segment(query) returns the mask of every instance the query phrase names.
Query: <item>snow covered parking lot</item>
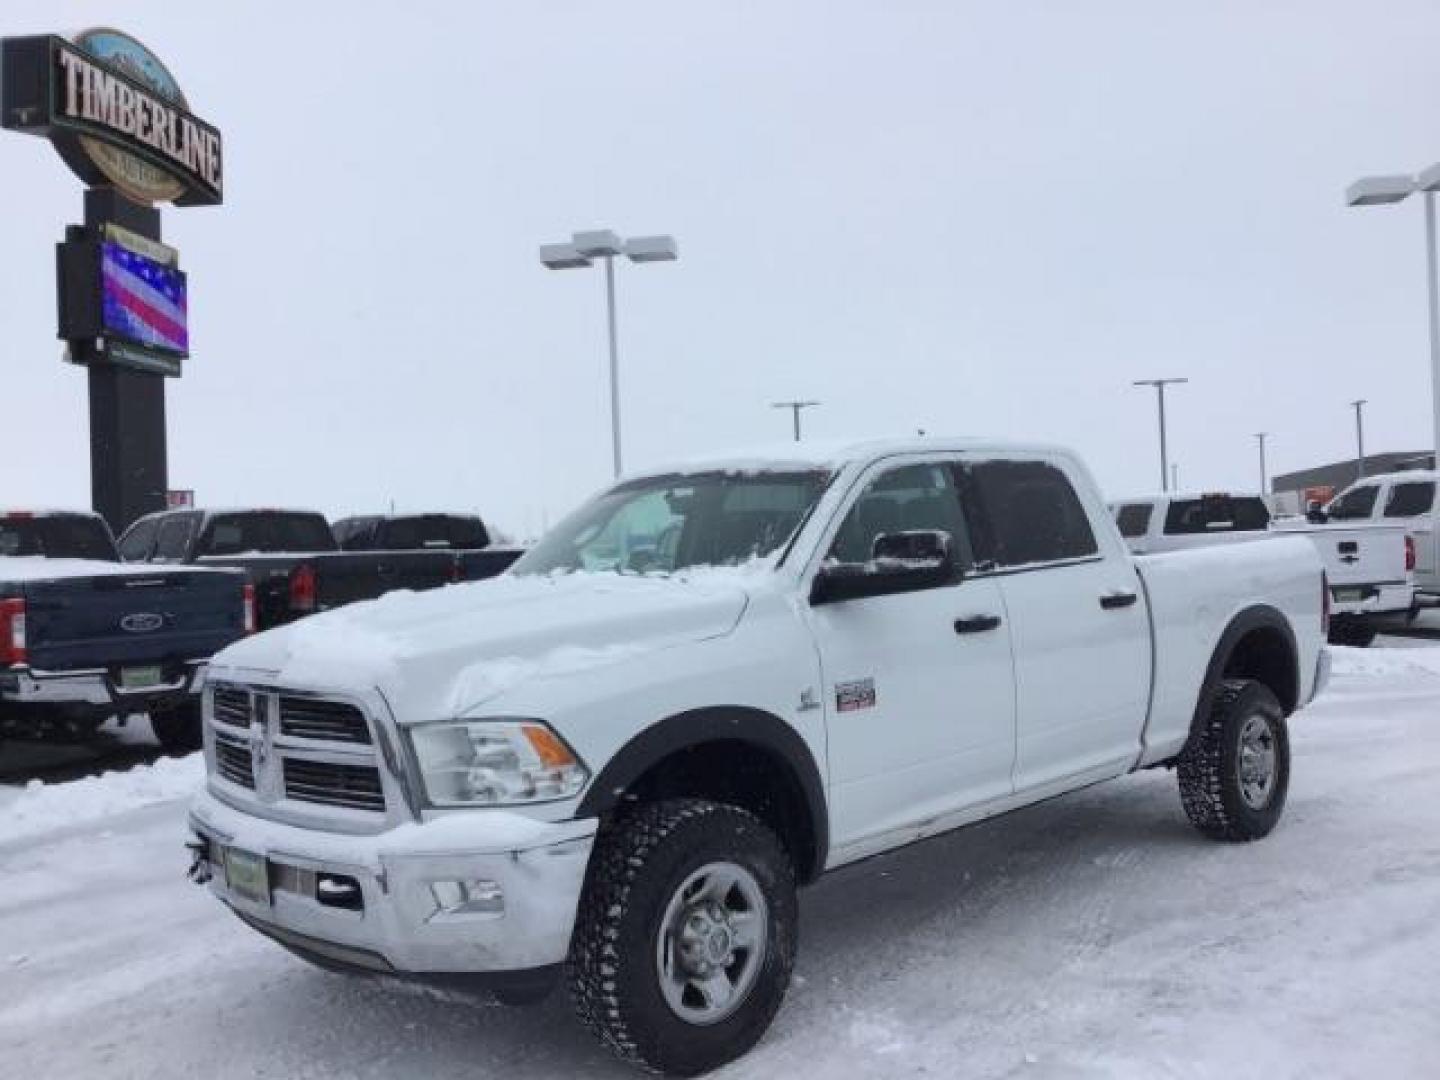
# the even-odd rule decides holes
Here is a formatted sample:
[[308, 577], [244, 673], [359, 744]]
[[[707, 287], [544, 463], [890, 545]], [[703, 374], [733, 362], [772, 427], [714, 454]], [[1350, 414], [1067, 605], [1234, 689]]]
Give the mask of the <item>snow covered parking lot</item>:
[[[772, 1031], [752, 1055], [723, 1071], [723, 1076], [1206, 1077], [1433, 1077], [1440, 1039], [1440, 648], [1339, 650], [1331, 691], [1292, 724], [1295, 760], [1288, 811], [1274, 835], [1254, 845], [1207, 843], [1184, 821], [1172, 774], [1159, 771], [1101, 786], [835, 873], [802, 895], [803, 946], [794, 988]], [[192, 762], [0, 796], [0, 1046], [6, 1075], [57, 1077], [436, 1077], [626, 1075], [571, 1019], [563, 994], [523, 1011], [392, 984], [348, 979], [315, 971], [254, 934], [184, 879], [184, 804], [172, 795], [196, 775]]]

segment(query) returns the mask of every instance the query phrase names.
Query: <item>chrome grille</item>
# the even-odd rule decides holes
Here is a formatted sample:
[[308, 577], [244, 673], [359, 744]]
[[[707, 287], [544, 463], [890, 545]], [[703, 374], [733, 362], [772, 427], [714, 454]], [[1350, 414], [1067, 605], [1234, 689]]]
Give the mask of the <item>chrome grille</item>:
[[371, 811], [383, 811], [386, 805], [378, 767], [371, 765], [354, 765], [287, 757], [283, 761], [285, 797], [299, 801]]
[[230, 782], [254, 790], [255, 784], [251, 763], [252, 757], [249, 742], [217, 731], [215, 737], [215, 748], [216, 770], [221, 777]]
[[368, 724], [364, 715], [358, 708], [347, 703], [308, 697], [281, 695], [279, 699], [279, 713], [280, 733], [287, 736], [323, 741], [368, 744], [372, 741]]
[[249, 727], [251, 720], [251, 708], [249, 691], [227, 686], [218, 686], [213, 689], [214, 715], [217, 721], [237, 727]]
[[293, 690], [229, 683], [212, 683], [208, 690], [210, 701], [210, 728], [214, 744], [213, 768], [217, 778], [241, 787], [257, 802], [300, 815], [304, 803], [306, 818], [320, 813], [322, 808], [382, 815], [387, 810], [384, 768], [366, 710], [355, 703]]

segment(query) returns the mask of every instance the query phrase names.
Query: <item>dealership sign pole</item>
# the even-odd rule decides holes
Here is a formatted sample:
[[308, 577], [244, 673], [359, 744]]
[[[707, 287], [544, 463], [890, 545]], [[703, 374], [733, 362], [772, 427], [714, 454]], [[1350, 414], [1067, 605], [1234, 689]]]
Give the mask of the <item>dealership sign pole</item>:
[[52, 34], [0, 40], [0, 126], [46, 138], [86, 186], [83, 225], [70, 226], [57, 250], [58, 335], [66, 344], [67, 360], [88, 367], [93, 507], [118, 531], [144, 513], [165, 508], [168, 484], [164, 377], [178, 377], [189, 354], [188, 281], [176, 250], [161, 243], [160, 202], [180, 206], [221, 204], [223, 196], [223, 155], [220, 131], [191, 112], [179, 85], [164, 64], [140, 42], [115, 30], [97, 28], [66, 39]]

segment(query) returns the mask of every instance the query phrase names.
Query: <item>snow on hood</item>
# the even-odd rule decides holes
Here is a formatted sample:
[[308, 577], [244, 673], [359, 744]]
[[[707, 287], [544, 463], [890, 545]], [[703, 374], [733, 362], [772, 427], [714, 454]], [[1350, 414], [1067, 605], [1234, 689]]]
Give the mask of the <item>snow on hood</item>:
[[741, 575], [705, 574], [668, 577], [573, 572], [554, 576], [505, 576], [422, 592], [401, 591], [320, 614], [236, 643], [217, 655], [212, 666], [223, 680], [226, 669], [253, 669], [284, 686], [362, 694], [379, 688], [403, 723], [466, 714], [526, 681], [575, 673], [681, 644], [724, 635], [733, 628], [748, 602]]

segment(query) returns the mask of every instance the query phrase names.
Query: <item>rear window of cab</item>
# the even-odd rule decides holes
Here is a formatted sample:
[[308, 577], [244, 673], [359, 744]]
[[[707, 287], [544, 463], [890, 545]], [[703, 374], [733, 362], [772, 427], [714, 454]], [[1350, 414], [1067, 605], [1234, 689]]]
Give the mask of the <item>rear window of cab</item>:
[[1207, 495], [1199, 498], [1171, 501], [1167, 512], [1164, 532], [1168, 535], [1191, 535], [1226, 532], [1264, 531], [1268, 526], [1271, 515], [1260, 497], [1234, 497], [1227, 495]]

